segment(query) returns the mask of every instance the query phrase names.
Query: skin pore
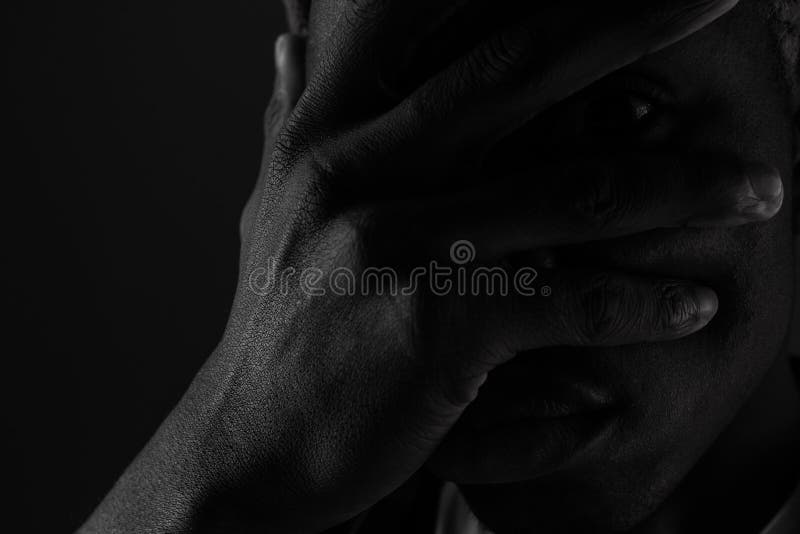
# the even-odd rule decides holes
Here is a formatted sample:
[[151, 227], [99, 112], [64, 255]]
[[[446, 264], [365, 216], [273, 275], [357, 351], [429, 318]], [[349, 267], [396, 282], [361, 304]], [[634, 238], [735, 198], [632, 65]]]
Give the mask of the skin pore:
[[[599, 523], [626, 529], [661, 505], [647, 528], [684, 532], [758, 531], [798, 481], [800, 403], [784, 346], [791, 313], [792, 280], [797, 268], [792, 257], [791, 221], [793, 206], [785, 205], [783, 213], [765, 226], [716, 231], [659, 232], [573, 251], [577, 262], [589, 256], [610, 266], [704, 280], [718, 291], [723, 311], [707, 329], [681, 342], [641, 348], [571, 351], [553, 357], [582, 360], [574, 366], [591, 366], [588, 359], [600, 359], [592, 373], [624, 390], [627, 405], [621, 408], [619, 433], [576, 465], [531, 483], [508, 487], [470, 486], [463, 488], [476, 513], [490, 525], [536, 526], [550, 521], [564, 529], [564, 519], [586, 513], [590, 532]], [[656, 117], [630, 141], [658, 149], [665, 144], [689, 151], [716, 150], [743, 155], [743, 159], [767, 161], [789, 178], [796, 163], [792, 105], [781, 78], [783, 66], [773, 47], [770, 29], [753, 3], [743, 3], [723, 19], [682, 42], [637, 63], [629, 71], [663, 81], [671, 95], [669, 117]], [[547, 371], [532, 363], [514, 371], [534, 374]], [[683, 480], [682, 485], [664, 506], [659, 503]], [[704, 453], [692, 476], [682, 479]]]
[[[548, 5], [547, 12], [510, 17], [515, 23], [483, 38], [482, 23], [507, 17], [507, 11], [476, 11], [467, 23], [477, 28], [463, 56], [426, 58], [402, 48], [427, 36], [415, 24], [451, 4], [446, 0], [319, 0], [312, 3], [307, 39], [288, 35], [276, 43], [277, 82], [267, 120], [264, 169], [243, 217], [240, 283], [224, 337], [177, 406], [81, 532], [319, 532], [367, 511], [423, 468], [458, 484], [478, 517], [497, 532], [726, 531], [731, 524], [758, 532], [797, 478], [798, 401], [785, 350], [793, 293], [792, 225], [797, 101], [790, 96], [762, 2], [748, 0], [666, 0]], [[280, 269], [314, 267], [325, 277], [343, 267], [357, 273], [388, 264], [404, 277], [409, 266], [447, 255], [455, 240], [469, 240], [479, 253], [470, 270], [489, 264], [507, 273], [520, 265], [536, 265], [548, 295], [418, 291], [409, 295], [359, 291], [311, 296], [300, 289], [253, 291], [252, 274], [272, 262]]]
[[[441, 477], [458, 482], [477, 516], [497, 532], [597, 531], [602, 528], [629, 529], [657, 510], [641, 531], [705, 531], [733, 526], [755, 531], [762, 527], [797, 480], [800, 406], [785, 347], [791, 315], [794, 272], [791, 195], [787, 195], [783, 211], [766, 225], [704, 230], [663, 230], [556, 251], [560, 267], [575, 267], [592, 257], [594, 265], [703, 281], [719, 293], [722, 310], [708, 328], [684, 340], [619, 348], [553, 349], [518, 358], [492, 373], [478, 396], [440, 448], [431, 465]], [[527, 158], [537, 161], [553, 151], [579, 159], [610, 152], [676, 150], [690, 154], [709, 152], [736, 155], [744, 161], [764, 161], [791, 178], [796, 161], [794, 113], [798, 107], [787, 89], [783, 65], [764, 5], [745, 1], [725, 17], [682, 42], [643, 59], [579, 94], [517, 136], [489, 168], [525, 168]], [[495, 474], [522, 469], [508, 459], [504, 444], [482, 446], [483, 423], [492, 413], [542, 389], [542, 383], [584, 380], [611, 391], [614, 429], [556, 472], [531, 472], [508, 484]], [[599, 126], [587, 123], [586, 115], [594, 108], [620, 110]], [[311, 19], [310, 34], [326, 34], [326, 15]], [[625, 106], [636, 117], [636, 105], [643, 109], [632, 127]], [[783, 181], [788, 193], [795, 187], [788, 178]]]

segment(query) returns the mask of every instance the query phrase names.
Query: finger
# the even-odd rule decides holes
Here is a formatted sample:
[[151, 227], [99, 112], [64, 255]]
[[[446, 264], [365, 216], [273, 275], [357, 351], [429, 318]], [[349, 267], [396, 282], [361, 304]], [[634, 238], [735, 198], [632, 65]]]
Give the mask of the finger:
[[284, 7], [289, 28], [292, 33], [298, 35], [305, 35], [308, 29], [308, 19], [310, 8], [310, 0], [283, 0]]
[[[453, 292], [435, 299], [433, 304], [441, 320], [438, 324], [454, 329], [445, 336], [449, 348], [443, 351], [445, 371], [454, 381], [447, 383], [448, 393], [458, 400], [460, 395], [474, 395], [478, 381], [494, 368], [512, 359], [520, 352], [555, 346], [604, 347], [680, 339], [702, 330], [712, 320], [718, 309], [718, 299], [714, 290], [685, 281], [648, 278], [618, 273], [550, 275], [546, 281], [539, 279], [520, 284], [516, 273], [509, 273], [509, 286], [505, 296], [497, 289], [490, 295], [487, 286], [472, 286], [467, 295], [461, 296]], [[546, 282], [550, 290], [547, 296], [529, 293]], [[471, 282], [477, 279], [473, 273], [466, 278]]]
[[268, 138], [274, 142], [275, 137], [293, 108], [297, 103], [305, 87], [305, 46], [306, 40], [302, 37], [290, 34], [283, 34], [275, 41], [275, 78], [272, 98], [265, 114], [265, 130]]
[[[706, 326], [718, 311], [718, 300], [716, 294], [712, 289], [686, 281], [663, 279], [656, 280], [624, 274], [604, 273], [574, 280], [567, 278], [550, 282], [552, 297], [544, 307], [534, 306], [530, 312], [547, 326], [534, 334], [523, 328], [526, 319], [518, 318], [509, 323], [510, 330], [520, 332], [512, 348], [517, 351], [544, 346], [618, 346], [638, 343], [674, 340], [693, 334]], [[525, 302], [516, 306], [520, 311], [525, 309]]]
[[418, 48], [420, 43], [455, 12], [462, 11], [467, 2], [447, 0], [358, 0], [342, 2], [332, 1], [316, 3], [317, 20], [333, 21], [331, 31], [317, 33], [311, 63], [315, 73], [311, 83], [320, 90], [321, 98], [310, 104], [310, 113], [320, 124], [330, 124], [342, 120], [361, 120], [369, 113], [396, 104], [396, 99], [390, 104], [392, 90], [387, 91], [386, 81], [410, 53]]
[[368, 153], [377, 146], [390, 147], [412, 143], [417, 151], [414, 160], [435, 167], [448, 167], [455, 156], [469, 152], [479, 155], [494, 142], [512, 132], [544, 110], [607, 75], [702, 28], [733, 7], [737, 0], [660, 0], [656, 2], [594, 2], [583, 4], [563, 3], [540, 16], [523, 22], [490, 38], [427, 82], [391, 111], [368, 124], [355, 137], [346, 141], [351, 146], [366, 145], [357, 153]]
[[520, 251], [613, 238], [659, 228], [694, 227], [727, 227], [768, 220], [781, 209], [784, 192], [779, 171], [761, 164], [741, 164], [730, 158], [699, 156], [694, 157], [625, 155], [612, 160], [599, 161], [577, 169], [543, 169], [531, 176], [518, 176], [498, 182], [491, 182], [449, 197], [428, 198], [413, 208], [397, 205], [383, 211], [376, 210], [376, 236], [381, 243], [392, 243], [392, 250], [407, 258], [415, 253], [397, 245], [407, 242], [428, 258], [446, 258], [454, 241], [467, 240], [476, 247], [480, 260], [492, 260]]
[[278, 134], [285, 123], [305, 88], [305, 39], [296, 35], [284, 34], [277, 38], [274, 47], [275, 75], [273, 93], [265, 113], [264, 126], [265, 139], [261, 167], [256, 185], [243, 211], [240, 223], [240, 236], [244, 241], [252, 226], [253, 218], [260, 201], [262, 192], [266, 181], [274, 147]]

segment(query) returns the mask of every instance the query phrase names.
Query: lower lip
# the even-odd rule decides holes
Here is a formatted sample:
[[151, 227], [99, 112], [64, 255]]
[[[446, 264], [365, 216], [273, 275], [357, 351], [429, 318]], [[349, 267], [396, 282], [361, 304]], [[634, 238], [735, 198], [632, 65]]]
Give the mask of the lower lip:
[[617, 413], [610, 409], [551, 418], [530, 418], [480, 431], [466, 429], [454, 431], [440, 447], [434, 459], [434, 467], [443, 468], [448, 479], [464, 484], [513, 483], [532, 479], [566, 467], [586, 455], [612, 432], [617, 420]]

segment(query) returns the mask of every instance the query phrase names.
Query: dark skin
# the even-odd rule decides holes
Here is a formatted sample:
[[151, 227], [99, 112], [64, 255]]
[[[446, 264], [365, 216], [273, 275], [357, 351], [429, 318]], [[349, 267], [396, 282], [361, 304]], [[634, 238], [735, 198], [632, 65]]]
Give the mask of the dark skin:
[[[661, 231], [569, 251], [565, 256], [594, 258], [597, 263], [631, 271], [656, 272], [707, 282], [728, 305], [705, 330], [680, 342], [609, 349], [563, 350], [542, 359], [517, 359], [497, 375], [496, 390], [525, 387], [512, 377], [546, 375], [584, 376], [618, 389], [620, 397], [619, 418], [622, 431], [569, 467], [542, 478], [509, 486], [465, 486], [466, 495], [481, 519], [503, 532], [502, 526], [520, 527], [551, 522], [574, 533], [579, 527], [564, 520], [586, 512], [587, 530], [595, 531], [597, 523], [626, 528], [636, 524], [676, 488], [704, 452], [705, 456], [693, 475], [650, 524], [679, 524], [682, 531], [758, 531], [798, 480], [798, 396], [784, 345], [791, 311], [790, 296], [795, 268], [791, 254], [791, 208], [784, 211], [767, 224], [712, 231]], [[674, 146], [689, 153], [709, 149], [741, 155], [744, 159], [767, 161], [789, 177], [796, 162], [790, 101], [781, 82], [780, 59], [771, 47], [769, 26], [752, 22], [765, 19], [753, 3], [744, 4], [717, 23], [678, 44], [632, 65], [625, 74], [652, 76], [675, 90], [675, 109], [638, 132], [627, 142], [652, 147]], [[721, 439], [714, 441], [738, 409], [738, 414]], [[457, 481], [459, 473], [444, 472]]]
[[[397, 57], [393, 32], [413, 36], [414, 2], [318, 2], [314, 8], [305, 83], [302, 39], [285, 38], [278, 48], [278, 82], [268, 124], [267, 164], [244, 217], [241, 283], [225, 338], [174, 411], [82, 531], [314, 532], [334, 526], [369, 508], [427, 464], [442, 477], [459, 483], [479, 517], [500, 532], [544, 529], [677, 528], [697, 519], [689, 498], [696, 492], [762, 477], [778, 490], [752, 509], [753, 524], [766, 520], [787, 486], [776, 473], [789, 473], [783, 457], [797, 427], [797, 398], [782, 350], [791, 312], [791, 180], [793, 146], [788, 96], [777, 97], [777, 60], [753, 51], [763, 34], [744, 22], [746, 6], [682, 41], [732, 8], [735, 2], [658, 2], [574, 13], [562, 8], [521, 24], [524, 30], [485, 40], [474, 51], [413, 87], [387, 92], [380, 73], [380, 57]], [[504, 266], [533, 259], [528, 252], [545, 247], [558, 268], [546, 270], [553, 297], [429, 295], [307, 298], [299, 293], [256, 295], [247, 289], [248, 274], [274, 257], [284, 266], [347, 267], [357, 272], [371, 265], [392, 265], [402, 272], [415, 262], [445, 256], [456, 238], [475, 242], [481, 263]], [[620, 68], [633, 77], [652, 70], [676, 86], [677, 116], [708, 119], [685, 122], [655, 145], [613, 143], [617, 150], [597, 150], [597, 144], [573, 142], [569, 127], [552, 149], [510, 165], [492, 163], [497, 149], [525, 124], [545, 123], [548, 113], [564, 114]], [[564, 394], [548, 385], [580, 383], [596, 394], [590, 409], [560, 417], [520, 417], [495, 428], [495, 415], [512, 413], [516, 395], [546, 401]], [[700, 49], [730, 47], [725, 28], [749, 35], [748, 54], [723, 54], [732, 69], [699, 69]], [[725, 459], [749, 457], [759, 468], [737, 470], [735, 481], [723, 478]], [[774, 84], [747, 70], [775, 65]], [[757, 439], [777, 465], [765, 470], [763, 456], [749, 442]], [[574, 35], [547, 31], [568, 19]], [[575, 147], [570, 155], [559, 149], [559, 141]], [[757, 109], [743, 105], [764, 94]], [[707, 458], [686, 478], [704, 452]]]

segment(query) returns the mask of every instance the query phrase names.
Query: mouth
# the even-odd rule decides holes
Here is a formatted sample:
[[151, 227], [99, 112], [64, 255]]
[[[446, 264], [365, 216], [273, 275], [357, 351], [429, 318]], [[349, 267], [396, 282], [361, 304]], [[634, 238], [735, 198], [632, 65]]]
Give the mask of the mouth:
[[442, 478], [461, 484], [505, 484], [531, 480], [567, 468], [589, 454], [592, 449], [612, 435], [618, 419], [618, 412], [612, 408], [601, 410], [550, 417], [534, 417], [519, 419], [508, 424], [491, 427], [481, 431], [470, 429], [455, 429], [440, 446], [430, 463], [433, 470]]
[[489, 378], [474, 403], [470, 406], [439, 448], [430, 465], [443, 478], [462, 484], [510, 483], [528, 480], [565, 468], [578, 461], [612, 433], [622, 408], [612, 391], [589, 377], [571, 373], [545, 372], [529, 373], [514, 365], [496, 370]]
[[549, 380], [545, 379], [531, 380], [523, 387], [504, 381], [493, 384], [484, 389], [465, 415], [464, 423], [476, 431], [488, 431], [496, 428], [512, 426], [521, 422], [564, 418], [569, 417], [588, 416], [611, 410], [615, 404], [612, 393], [601, 386], [579, 379], [567, 379], [553, 376]]

